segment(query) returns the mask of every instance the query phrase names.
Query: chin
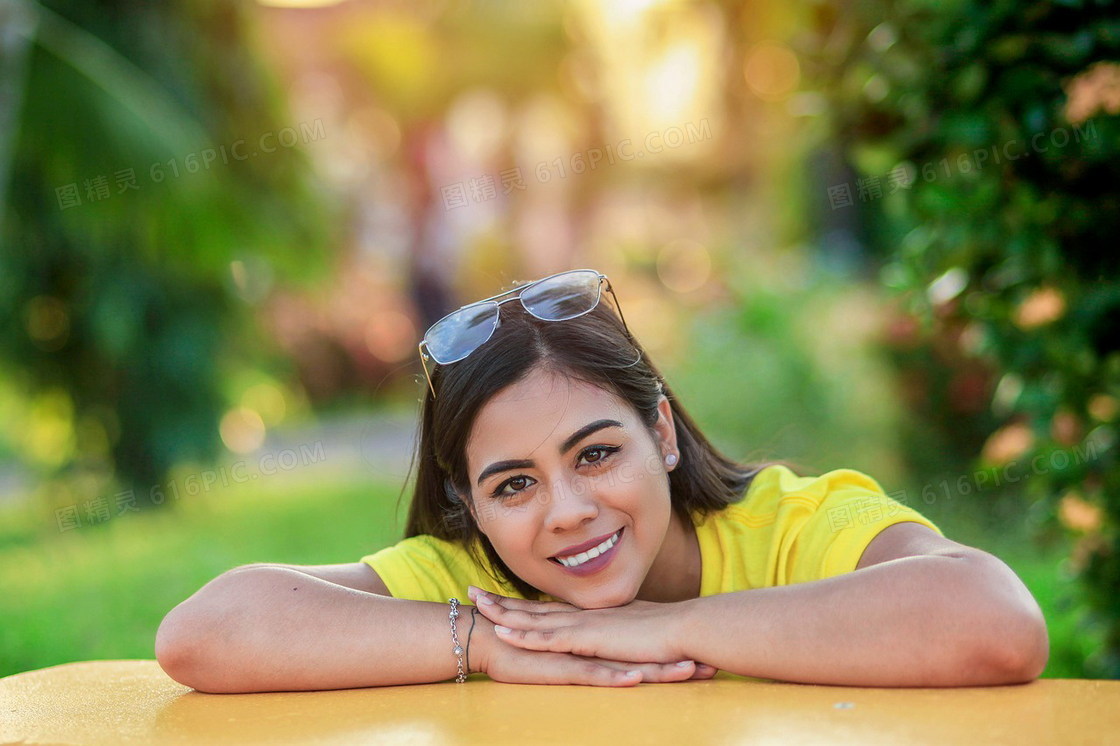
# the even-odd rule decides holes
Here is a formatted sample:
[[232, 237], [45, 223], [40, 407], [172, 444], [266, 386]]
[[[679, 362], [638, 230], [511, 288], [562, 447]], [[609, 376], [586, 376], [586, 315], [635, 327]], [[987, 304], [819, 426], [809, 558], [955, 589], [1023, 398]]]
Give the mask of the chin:
[[601, 595], [592, 592], [585, 595], [585, 598], [577, 598], [567, 602], [581, 609], [588, 609], [609, 608], [623, 606], [629, 603], [635, 599], [636, 594], [605, 594]]

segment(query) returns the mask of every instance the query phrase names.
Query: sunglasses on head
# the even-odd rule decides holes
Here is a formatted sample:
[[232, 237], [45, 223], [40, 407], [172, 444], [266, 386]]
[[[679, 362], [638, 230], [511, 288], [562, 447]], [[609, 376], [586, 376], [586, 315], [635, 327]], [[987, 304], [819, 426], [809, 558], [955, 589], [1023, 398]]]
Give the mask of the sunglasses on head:
[[500, 305], [517, 299], [528, 313], [542, 321], [566, 321], [586, 314], [597, 308], [601, 299], [603, 282], [614, 300], [614, 304], [628, 336], [629, 331], [609, 279], [596, 270], [581, 269], [562, 272], [524, 284], [491, 297], [462, 307], [438, 320], [428, 329], [418, 347], [427, 380], [434, 399], [435, 393], [426, 363], [429, 359], [443, 366], [463, 360], [489, 340], [500, 323]]

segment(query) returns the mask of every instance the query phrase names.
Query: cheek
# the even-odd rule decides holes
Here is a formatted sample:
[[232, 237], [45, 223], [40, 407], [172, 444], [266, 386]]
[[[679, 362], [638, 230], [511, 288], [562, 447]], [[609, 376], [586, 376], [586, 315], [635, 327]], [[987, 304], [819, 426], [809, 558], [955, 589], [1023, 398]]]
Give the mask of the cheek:
[[534, 534], [532, 527], [533, 518], [530, 506], [514, 507], [503, 507], [490, 500], [488, 506], [484, 504], [480, 509], [481, 522], [478, 527], [485, 534], [499, 554], [508, 563], [509, 555], [522, 553], [525, 547], [529, 545]]
[[662, 492], [667, 492], [668, 484], [657, 453], [649, 454], [644, 453], [638, 455], [619, 466], [617, 478], [621, 485], [645, 500], [660, 498]]

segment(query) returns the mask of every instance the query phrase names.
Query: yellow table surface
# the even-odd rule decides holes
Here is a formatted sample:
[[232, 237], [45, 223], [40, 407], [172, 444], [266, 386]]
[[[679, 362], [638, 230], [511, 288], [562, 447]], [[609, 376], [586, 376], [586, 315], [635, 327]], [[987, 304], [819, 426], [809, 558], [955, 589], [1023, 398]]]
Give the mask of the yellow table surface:
[[618, 688], [503, 684], [475, 674], [464, 684], [446, 683], [327, 691], [217, 695], [197, 692], [168, 678], [154, 660], [113, 660], [72, 663], [0, 678], [0, 743], [161, 744], [269, 743], [334, 744], [374, 743], [445, 744], [465, 743], [572, 744], [603, 743], [621, 746], [638, 743], [707, 744], [754, 743], [803, 744], [1006, 743], [1120, 743], [1120, 681], [1042, 680], [1019, 686], [949, 689], [900, 689], [818, 686], [764, 682], [721, 672], [712, 680]]

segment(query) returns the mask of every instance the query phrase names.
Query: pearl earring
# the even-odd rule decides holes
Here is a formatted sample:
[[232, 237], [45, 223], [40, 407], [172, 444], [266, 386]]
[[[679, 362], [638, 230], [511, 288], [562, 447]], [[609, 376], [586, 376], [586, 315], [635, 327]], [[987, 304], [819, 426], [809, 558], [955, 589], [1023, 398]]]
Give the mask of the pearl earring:
[[665, 463], [669, 466], [673, 466], [677, 464], [678, 458], [676, 454], [669, 453], [665, 458]]

